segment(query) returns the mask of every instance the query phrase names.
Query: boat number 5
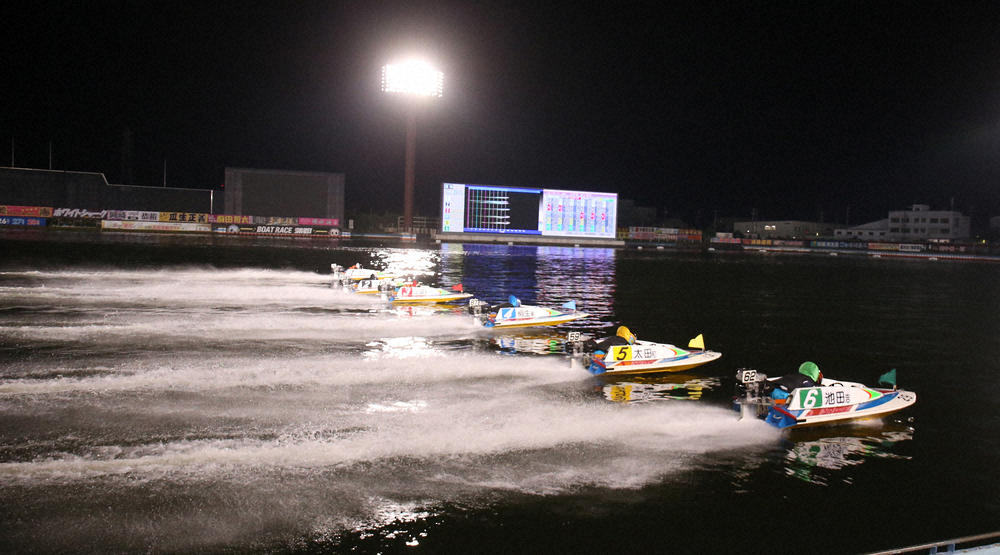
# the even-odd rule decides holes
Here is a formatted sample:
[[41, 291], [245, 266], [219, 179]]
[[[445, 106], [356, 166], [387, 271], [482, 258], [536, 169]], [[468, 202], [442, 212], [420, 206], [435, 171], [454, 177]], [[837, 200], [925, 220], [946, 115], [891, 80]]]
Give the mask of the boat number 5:
[[823, 404], [823, 399], [821, 390], [817, 388], [810, 388], [808, 389], [802, 389], [800, 395], [800, 403], [802, 407], [807, 409], [821, 407]]
[[614, 360], [619, 361], [630, 360], [630, 346], [614, 346], [613, 349], [614, 356]]

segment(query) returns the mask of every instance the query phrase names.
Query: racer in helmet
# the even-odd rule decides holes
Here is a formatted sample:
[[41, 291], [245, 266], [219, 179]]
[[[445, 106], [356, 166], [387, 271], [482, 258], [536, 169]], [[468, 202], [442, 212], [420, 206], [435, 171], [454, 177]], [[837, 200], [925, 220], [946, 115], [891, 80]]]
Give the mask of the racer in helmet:
[[616, 336], [625, 339], [629, 345], [634, 344], [636, 340], [636, 336], [625, 326], [620, 326], [617, 330]]
[[522, 305], [520, 301], [515, 295], [510, 295], [506, 301], [490, 307], [489, 312], [492, 314], [496, 314], [501, 308], [518, 307]]
[[802, 387], [815, 387], [821, 385], [823, 380], [822, 373], [819, 368], [814, 362], [808, 361], [802, 363], [796, 373], [786, 375], [772, 383], [773, 388], [770, 392], [772, 398], [776, 400], [783, 400], [788, 398], [793, 390]]
[[621, 345], [634, 345], [637, 337], [625, 326], [619, 326], [615, 335], [604, 339], [598, 342], [590, 340], [585, 344], [585, 351], [596, 352], [601, 351], [607, 353], [611, 347]]

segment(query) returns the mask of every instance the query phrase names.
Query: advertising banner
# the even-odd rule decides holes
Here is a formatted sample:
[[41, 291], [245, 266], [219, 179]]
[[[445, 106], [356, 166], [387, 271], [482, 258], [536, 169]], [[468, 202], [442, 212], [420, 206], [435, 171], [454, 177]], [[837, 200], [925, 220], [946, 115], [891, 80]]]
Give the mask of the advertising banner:
[[318, 226], [337, 227], [339, 224], [339, 220], [337, 219], [308, 218], [298, 218], [298, 224], [304, 226]]
[[0, 216], [0, 225], [25, 226], [46, 226], [46, 219], [37, 217], [20, 217]]
[[253, 224], [253, 216], [233, 215], [208, 215], [208, 223], [231, 224]]
[[211, 227], [207, 224], [184, 222], [133, 221], [123, 220], [104, 220], [102, 223], [102, 229], [128, 230], [149, 231], [172, 231], [195, 232], [207, 232], [211, 231]]
[[53, 214], [53, 209], [49, 207], [36, 207], [14, 206], [6, 206], [0, 205], [0, 216], [18, 216], [41, 217], [51, 217]]
[[237, 233], [292, 236], [340, 236], [340, 231], [336, 229], [317, 228], [301, 226], [246, 225], [230, 224], [228, 226], [222, 225], [218, 225], [212, 226], [212, 231], [219, 233]]
[[160, 212], [113, 210], [107, 210], [105, 218], [107, 220], [147, 221], [160, 221]]
[[298, 225], [298, 218], [290, 217], [274, 217], [252, 216], [252, 223], [258, 225], [283, 226], [294, 226]]
[[189, 213], [167, 212], [159, 212], [159, 221], [164, 222], [179, 222], [202, 223], [209, 223], [208, 218], [209, 214], [199, 213]]
[[84, 209], [57, 208], [53, 212], [53, 217], [86, 219], [103, 219], [107, 216], [108, 210], [95, 211], [91, 211]]

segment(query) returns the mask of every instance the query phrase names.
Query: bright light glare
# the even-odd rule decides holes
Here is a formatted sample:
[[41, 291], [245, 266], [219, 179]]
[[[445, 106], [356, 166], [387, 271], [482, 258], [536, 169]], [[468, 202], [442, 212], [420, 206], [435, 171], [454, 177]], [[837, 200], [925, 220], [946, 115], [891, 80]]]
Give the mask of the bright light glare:
[[443, 73], [435, 70], [426, 62], [412, 61], [401, 64], [390, 64], [383, 67], [382, 90], [386, 92], [397, 92], [441, 97], [443, 92]]

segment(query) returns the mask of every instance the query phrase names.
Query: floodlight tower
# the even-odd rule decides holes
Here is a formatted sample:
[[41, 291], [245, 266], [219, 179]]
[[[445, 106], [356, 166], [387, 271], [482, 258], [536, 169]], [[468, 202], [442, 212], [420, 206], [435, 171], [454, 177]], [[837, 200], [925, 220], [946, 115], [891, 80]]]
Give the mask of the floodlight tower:
[[404, 228], [408, 230], [413, 229], [413, 193], [415, 166], [416, 118], [414, 97], [440, 97], [443, 93], [443, 73], [434, 69], [427, 62], [411, 61], [400, 64], [391, 64], [383, 66], [382, 79], [382, 91], [392, 93], [401, 93], [410, 97], [407, 108], [406, 159], [404, 189]]

